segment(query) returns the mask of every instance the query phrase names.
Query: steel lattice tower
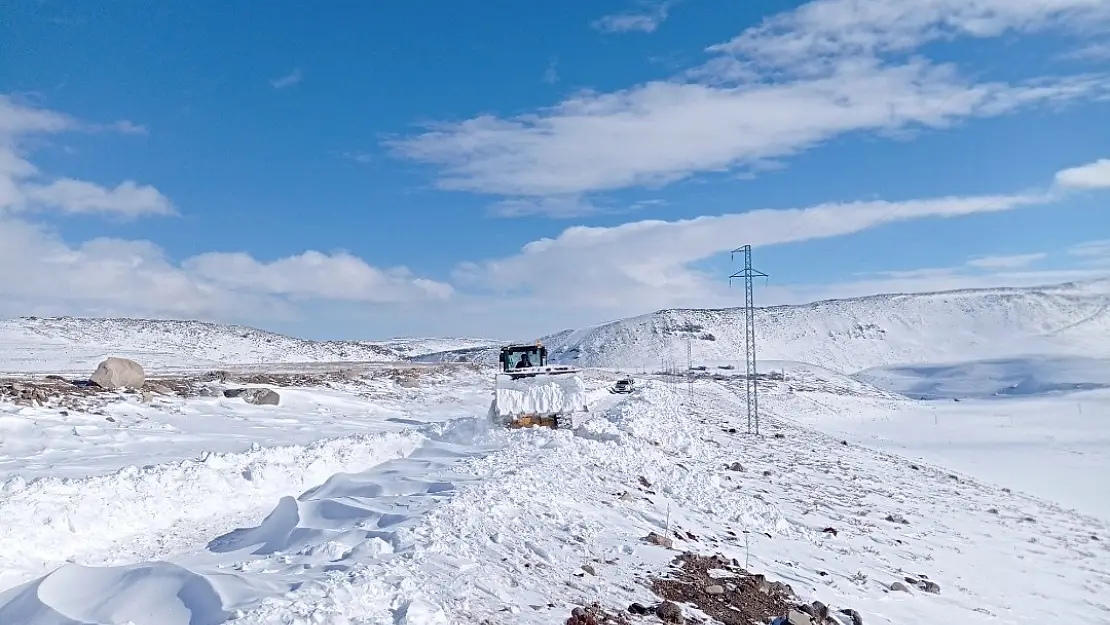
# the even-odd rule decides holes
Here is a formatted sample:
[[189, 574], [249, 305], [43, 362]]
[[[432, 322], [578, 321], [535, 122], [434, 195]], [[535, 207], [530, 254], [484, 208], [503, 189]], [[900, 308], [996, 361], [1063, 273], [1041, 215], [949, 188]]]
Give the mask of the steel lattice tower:
[[692, 405], [693, 391], [693, 378], [694, 374], [692, 360], [692, 342], [691, 337], [687, 336], [686, 341], [686, 348], [687, 368], [686, 372], [687, 382], [687, 394], [690, 405]]
[[759, 434], [758, 400], [756, 362], [756, 351], [754, 313], [753, 282], [753, 277], [768, 277], [768, 275], [752, 268], [750, 244], [732, 250], [730, 259], [735, 260], [735, 256], [739, 251], [744, 253], [744, 269], [729, 276], [730, 287], [733, 279], [744, 277], [745, 295], [745, 348], [746, 366], [745, 385], [747, 406], [748, 434]]

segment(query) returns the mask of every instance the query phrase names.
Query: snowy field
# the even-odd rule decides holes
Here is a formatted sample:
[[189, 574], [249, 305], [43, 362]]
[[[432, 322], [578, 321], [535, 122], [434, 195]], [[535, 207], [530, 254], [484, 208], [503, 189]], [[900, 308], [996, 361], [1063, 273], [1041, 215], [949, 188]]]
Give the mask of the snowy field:
[[[801, 601], [858, 611], [867, 625], [1110, 623], [1110, 383], [1108, 282], [1037, 289], [879, 297], [763, 311], [760, 371], [761, 436], [748, 436], [734, 311], [668, 311], [552, 336], [548, 346], [584, 369], [587, 412], [572, 430], [506, 430], [489, 423], [494, 370], [472, 364], [440, 364], [445, 349], [481, 362], [491, 351], [482, 339], [399, 339], [391, 341], [309, 341], [237, 326], [142, 320], [24, 319], [0, 323], [0, 372], [0, 394], [0, 625], [367, 625], [564, 623], [574, 607], [595, 603], [636, 623], [661, 621], [627, 611], [674, 598], [688, 618], [730, 614], [746, 578], [713, 569], [726, 593], [664, 580], [679, 575], [673, 560], [682, 553], [721, 554], [743, 568], [789, 585]], [[135, 357], [151, 372], [145, 393], [92, 392], [77, 384], [108, 354]], [[254, 405], [222, 391], [255, 385], [278, 391], [279, 405]], [[660, 372], [684, 368], [689, 341], [694, 363], [707, 368], [693, 384]], [[622, 372], [633, 372], [637, 390], [625, 396], [607, 392]], [[754, 585], [764, 623], [774, 601]]]
[[[280, 406], [253, 406], [225, 397], [158, 397], [149, 405], [128, 396], [91, 415], [0, 402], [0, 465], [7, 476], [0, 487], [0, 623], [36, 625], [139, 625], [447, 623], [563, 623], [574, 606], [596, 601], [612, 612], [661, 600], [641, 580], [663, 575], [681, 550], [723, 554], [772, 579], [785, 581], [801, 598], [857, 610], [867, 623], [1110, 623], [1110, 532], [1105, 521], [1035, 496], [1025, 474], [987, 474], [979, 466], [952, 467], [944, 455], [910, 461], [889, 443], [856, 445], [871, 434], [916, 441], [911, 456], [928, 446], [915, 432], [898, 438], [896, 427], [940, 403], [906, 400], [846, 377], [829, 384], [818, 366], [806, 385], [801, 370], [783, 365], [789, 382], [764, 391], [763, 437], [746, 436], [742, 402], [725, 382], [699, 381], [689, 397], [686, 386], [645, 379], [631, 396], [607, 393], [613, 374], [586, 375], [593, 414], [574, 431], [496, 429], [485, 420], [493, 372], [458, 367], [420, 368], [416, 384], [373, 375], [309, 387], [283, 388]], [[889, 590], [907, 575], [934, 581], [941, 592]], [[642, 540], [652, 532], [671, 538], [673, 550]], [[855, 430], [848, 444], [821, 431]], [[1075, 402], [1073, 395], [1008, 401]], [[970, 402], [947, 402], [944, 410], [976, 411]]]

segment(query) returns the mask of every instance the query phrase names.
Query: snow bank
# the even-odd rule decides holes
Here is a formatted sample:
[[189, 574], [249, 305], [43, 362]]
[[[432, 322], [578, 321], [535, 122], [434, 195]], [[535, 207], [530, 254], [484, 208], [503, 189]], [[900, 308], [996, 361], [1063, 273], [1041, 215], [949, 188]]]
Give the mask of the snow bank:
[[290, 490], [318, 484], [337, 473], [363, 470], [393, 458], [408, 456], [424, 442], [424, 435], [412, 429], [406, 432], [353, 436], [322, 441], [306, 446], [262, 448], [247, 453], [205, 454], [198, 459], [153, 466], [129, 467], [108, 475], [80, 478], [45, 478], [26, 480], [18, 476], [0, 482], [0, 517], [3, 527], [19, 530], [0, 532], [0, 590], [68, 561], [108, 564], [119, 558], [152, 557], [172, 543], [188, 544], [197, 533], [210, 530], [214, 524], [232, 524], [249, 519]]
[[568, 375], [540, 376], [512, 381], [508, 375], [498, 375], [495, 396], [498, 413], [503, 416], [522, 414], [534, 414], [546, 416], [570, 412], [585, 412], [588, 403], [584, 381], [577, 375]]

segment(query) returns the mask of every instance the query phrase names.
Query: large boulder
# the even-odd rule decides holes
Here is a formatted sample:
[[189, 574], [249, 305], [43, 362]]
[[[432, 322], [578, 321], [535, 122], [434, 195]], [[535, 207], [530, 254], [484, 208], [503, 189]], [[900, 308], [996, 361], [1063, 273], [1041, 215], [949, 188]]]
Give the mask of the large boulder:
[[130, 359], [114, 357], [109, 357], [101, 362], [90, 378], [90, 382], [104, 389], [132, 388], [137, 389], [142, 387], [145, 381], [145, 373], [141, 365]]

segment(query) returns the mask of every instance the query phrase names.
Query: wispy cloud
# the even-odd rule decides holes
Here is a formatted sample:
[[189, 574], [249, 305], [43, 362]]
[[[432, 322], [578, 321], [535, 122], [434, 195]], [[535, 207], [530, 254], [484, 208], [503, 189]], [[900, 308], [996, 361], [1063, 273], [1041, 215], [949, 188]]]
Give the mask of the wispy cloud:
[[[778, 15], [706, 50], [712, 55], [705, 63], [678, 76], [607, 93], [579, 93], [552, 106], [514, 117], [483, 115], [462, 121], [429, 124], [424, 132], [387, 143], [397, 156], [440, 167], [439, 188], [513, 197], [566, 197], [637, 187], [665, 185], [700, 174], [758, 167], [760, 163], [778, 162], [846, 133], [871, 132], [893, 139], [911, 136], [914, 131], [952, 127], [968, 120], [1006, 115], [1025, 109], [1110, 96], [1110, 74], [1043, 76], [1015, 82], [977, 82], [963, 75], [955, 65], [935, 63], [920, 55], [917, 47], [938, 40], [993, 37], [1009, 32], [1057, 31], [1079, 37], [1099, 32], [1095, 25], [1110, 24], [1110, 3], [1090, 0], [1056, 0], [1047, 8], [1042, 0], [896, 0], [863, 4], [854, 0], [817, 0]], [[628, 27], [641, 21], [598, 21]]]
[[919, 60], [892, 67], [864, 61], [843, 63], [828, 76], [782, 83], [720, 88], [702, 84], [657, 82], [610, 94], [576, 96], [542, 112], [510, 119], [482, 116], [459, 123], [434, 124], [425, 134], [389, 143], [397, 155], [442, 166], [444, 172], [437, 183], [441, 188], [510, 195], [554, 195], [606, 191], [629, 187], [668, 184], [701, 172], [719, 171], [796, 154], [840, 134], [859, 131], [888, 131], [917, 126], [944, 128], [968, 118], [993, 116], [1060, 98], [1076, 98], [1110, 89], [1110, 79], [1076, 86], [1069, 81], [1014, 85], [998, 83], [967, 84], [948, 67], [938, 67]]
[[[612, 318], [660, 308], [680, 306], [721, 306], [736, 301], [719, 275], [707, 275], [698, 265], [737, 246], [736, 233], [743, 233], [744, 242], [760, 247], [846, 236], [893, 223], [1000, 213], [1056, 203], [1066, 198], [1046, 183], [1042, 192], [926, 198], [901, 201], [833, 202], [786, 210], [759, 209], [746, 212], [671, 221], [649, 219], [608, 227], [568, 227], [555, 237], [533, 240], [513, 255], [457, 265], [454, 275], [457, 285], [498, 295], [499, 300], [543, 310], [542, 302], [558, 302], [562, 313], [581, 314], [583, 323], [594, 323], [599, 316]], [[960, 265], [871, 272], [842, 290], [861, 295], [901, 289], [963, 288], [968, 285], [990, 285], [993, 276], [1002, 284], [1035, 284], [1107, 275], [1109, 265], [1095, 260], [1110, 257], [1110, 241], [1096, 241], [1067, 251], [1073, 258], [1085, 261], [1068, 269], [1038, 270], [1036, 265], [1049, 257], [1047, 251], [971, 257]]]
[[558, 82], [560, 78], [557, 69], [558, 61], [554, 58], [549, 61], [542, 77], [543, 82], [550, 84], [554, 84]]
[[1068, 250], [1069, 255], [1082, 259], [1082, 261], [1089, 264], [1104, 265], [1110, 265], [1110, 239], [1104, 239], [1085, 242], [1075, 245]]
[[1038, 253], [998, 256], [986, 256], [970, 259], [966, 264], [970, 267], [982, 269], [1013, 269], [1027, 266], [1047, 258], [1048, 254], [1043, 252]]
[[337, 153], [343, 158], [357, 163], [364, 164], [372, 162], [374, 159], [373, 155], [367, 152], [355, 150], [349, 150]]
[[290, 74], [274, 79], [270, 81], [272, 85], [275, 89], [281, 89], [296, 85], [303, 80], [303, 74], [300, 68], [295, 68]]
[[641, 32], [649, 33], [653, 32], [667, 19], [673, 0], [658, 2], [643, 2], [639, 10], [603, 16], [591, 22], [591, 26], [597, 30], [610, 33]]
[[1078, 60], [1095, 61], [1110, 60], [1110, 42], [1098, 42], [1084, 45], [1061, 56], [1064, 58]]

